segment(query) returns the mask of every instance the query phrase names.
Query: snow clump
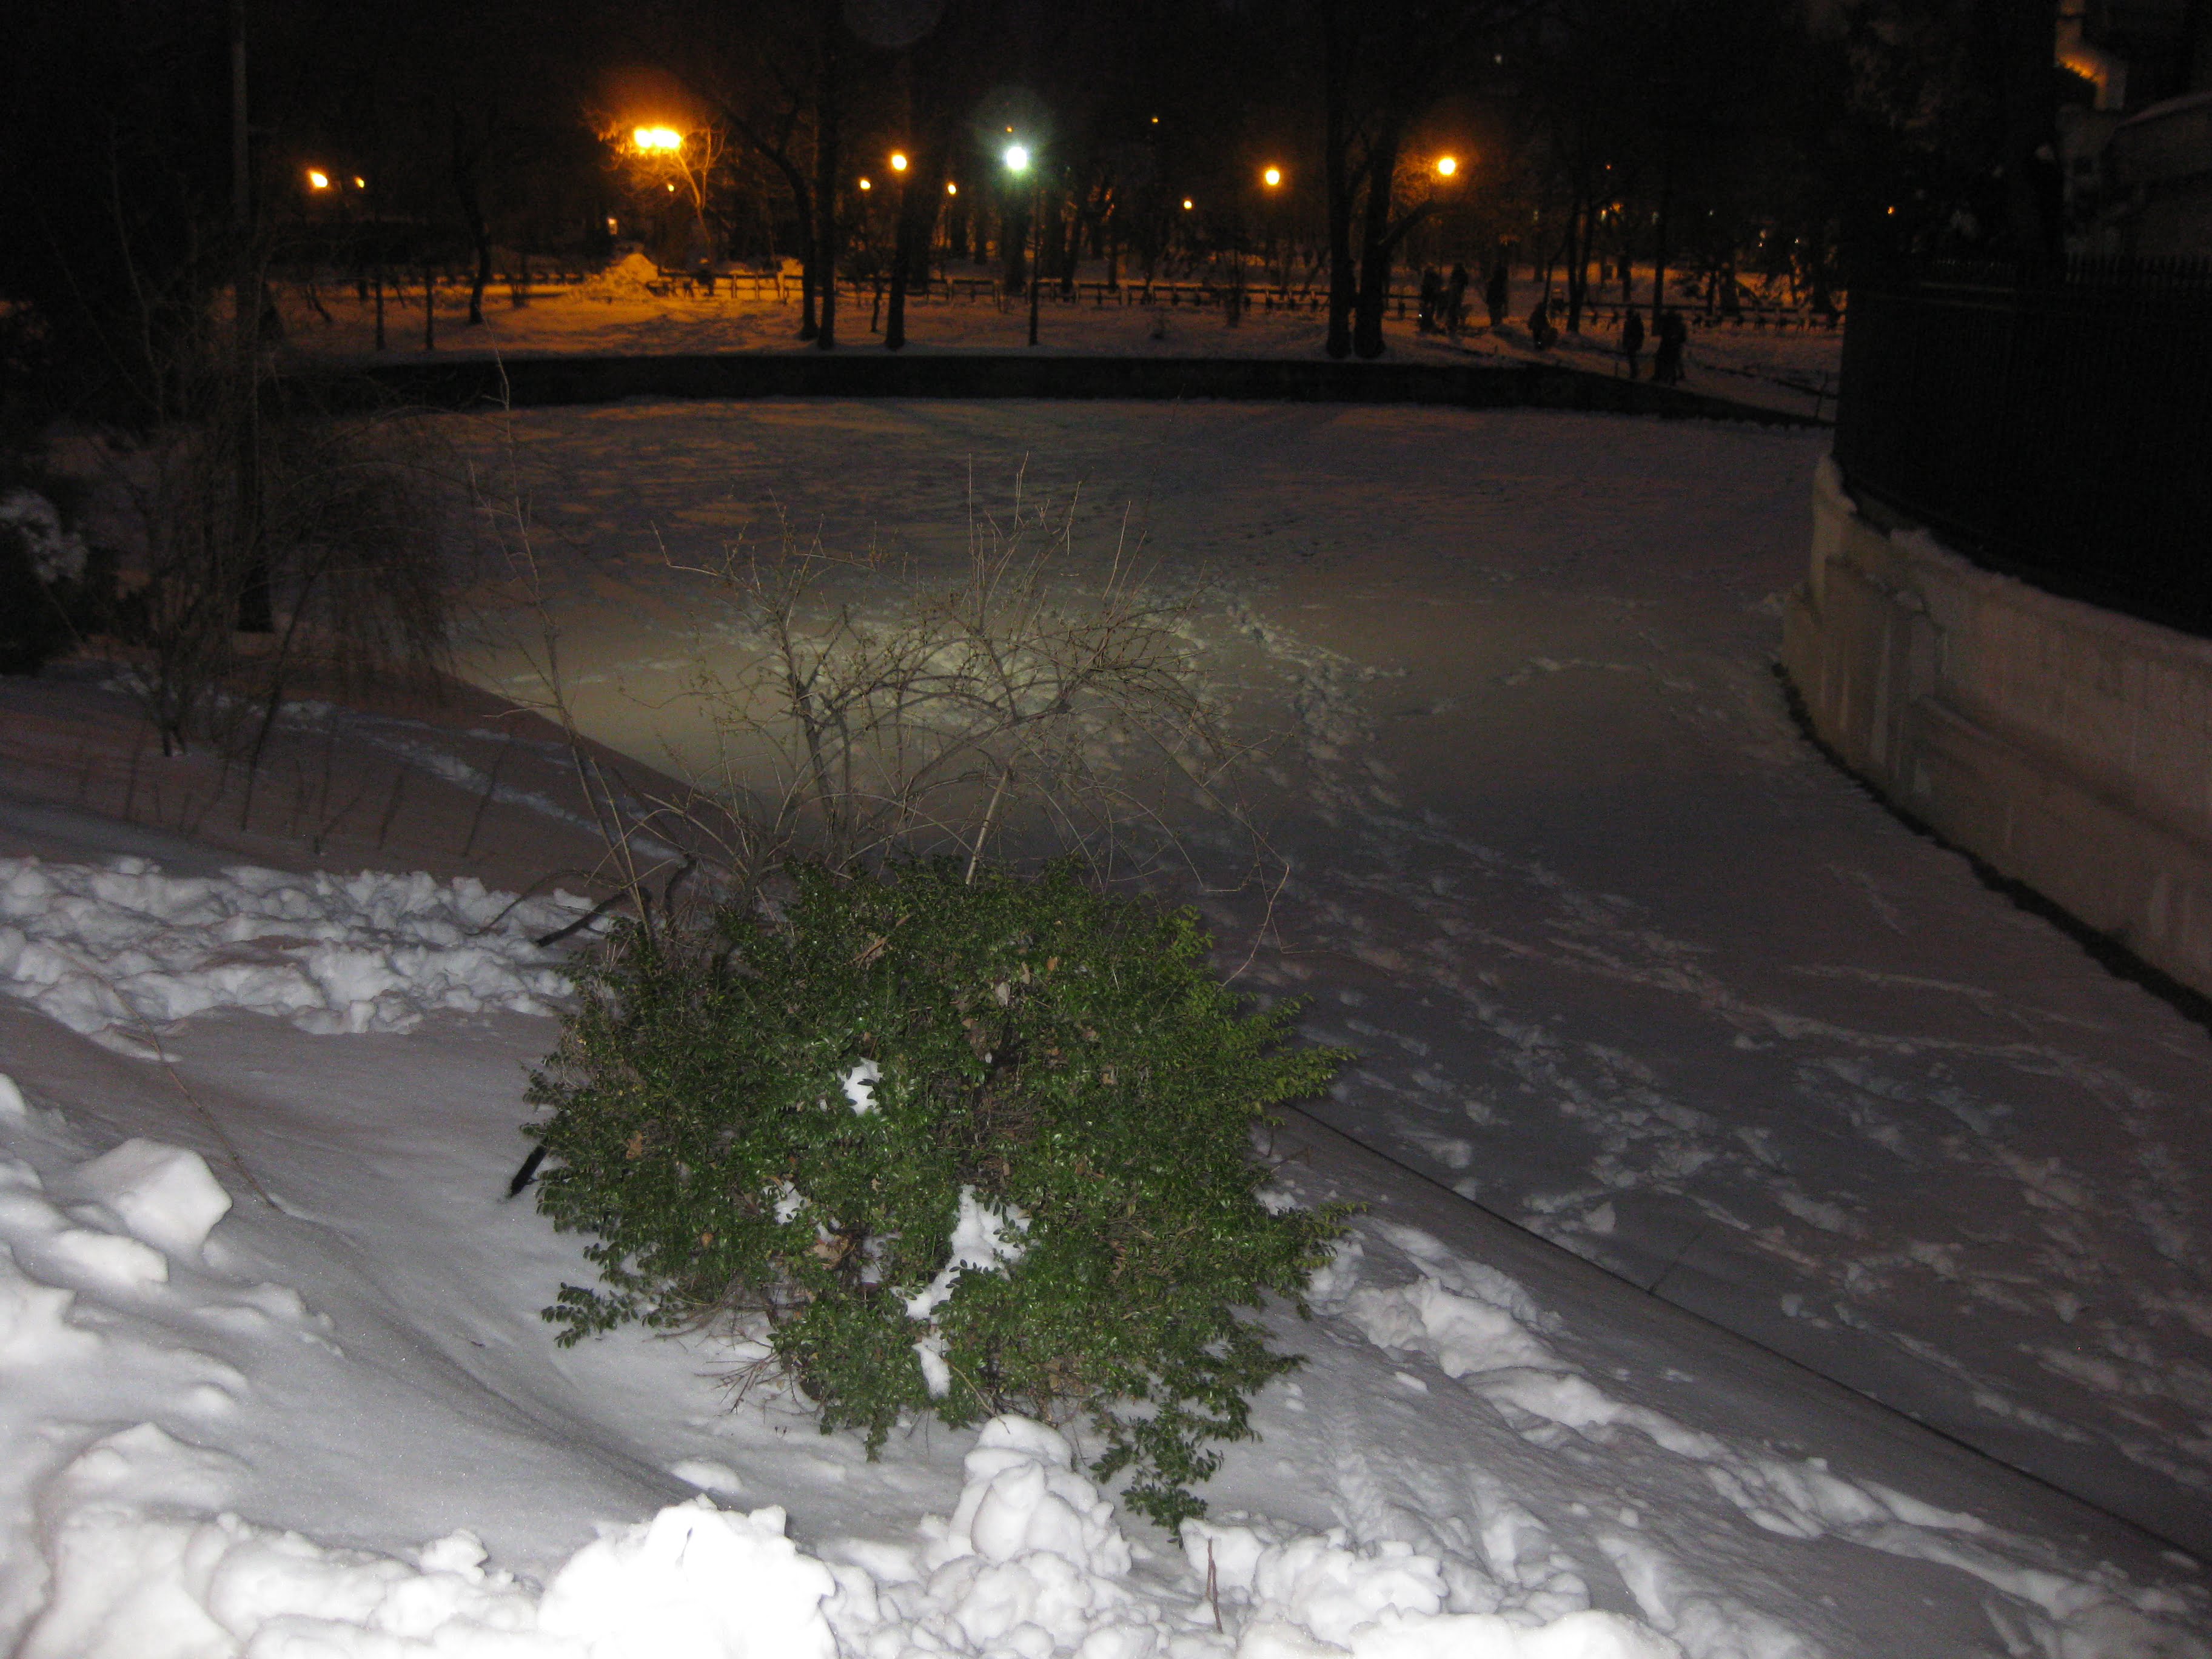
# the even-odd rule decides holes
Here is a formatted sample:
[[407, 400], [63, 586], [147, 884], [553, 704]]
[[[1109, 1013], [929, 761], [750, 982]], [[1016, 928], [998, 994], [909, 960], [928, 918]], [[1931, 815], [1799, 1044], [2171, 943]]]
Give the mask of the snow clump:
[[62, 580], [75, 580], [83, 576], [88, 556], [87, 546], [77, 533], [64, 530], [58, 508], [46, 497], [34, 490], [18, 488], [0, 499], [0, 526], [13, 528], [21, 536], [39, 581], [50, 585]]
[[212, 1227], [230, 1210], [232, 1200], [198, 1153], [143, 1139], [131, 1139], [75, 1171], [73, 1188], [112, 1212], [131, 1235], [174, 1258], [198, 1257]]
[[[1020, 1259], [1027, 1249], [1015, 1235], [1026, 1234], [1030, 1220], [1018, 1207], [1010, 1205], [1003, 1214], [986, 1207], [978, 1200], [973, 1186], [961, 1187], [958, 1212], [951, 1237], [950, 1258], [927, 1286], [905, 1302], [908, 1319], [927, 1323], [953, 1294], [956, 1282], [963, 1271], [996, 1272]], [[931, 1397], [942, 1398], [949, 1395], [952, 1376], [938, 1337], [931, 1334], [915, 1342], [914, 1348]]]

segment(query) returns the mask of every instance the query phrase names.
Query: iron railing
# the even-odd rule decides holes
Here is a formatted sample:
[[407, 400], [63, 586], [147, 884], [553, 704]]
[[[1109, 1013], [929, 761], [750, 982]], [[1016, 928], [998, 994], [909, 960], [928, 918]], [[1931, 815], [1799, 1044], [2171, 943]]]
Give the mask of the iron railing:
[[2212, 635], [2212, 262], [2076, 261], [2037, 281], [1996, 265], [1943, 265], [1854, 285], [1845, 334], [1835, 457], [1851, 489], [1928, 528], [1967, 557], [2051, 591], [2200, 635]]

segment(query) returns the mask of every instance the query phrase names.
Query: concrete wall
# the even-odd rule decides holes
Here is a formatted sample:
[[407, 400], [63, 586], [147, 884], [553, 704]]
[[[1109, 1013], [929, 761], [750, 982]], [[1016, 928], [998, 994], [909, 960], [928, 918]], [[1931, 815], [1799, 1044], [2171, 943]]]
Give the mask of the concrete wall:
[[1783, 661], [1819, 732], [1860, 775], [1905, 811], [2187, 985], [2212, 995], [2212, 643], [2043, 592], [1974, 566], [1916, 529], [1887, 532], [1856, 510], [1832, 462], [1824, 461], [1816, 483], [1811, 573], [1785, 609]]

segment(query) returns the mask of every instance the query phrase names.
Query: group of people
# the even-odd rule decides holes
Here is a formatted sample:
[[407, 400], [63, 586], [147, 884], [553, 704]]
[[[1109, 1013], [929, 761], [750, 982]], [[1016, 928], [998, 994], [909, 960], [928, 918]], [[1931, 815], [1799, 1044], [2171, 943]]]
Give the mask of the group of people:
[[[1662, 312], [1649, 333], [1642, 312], [1631, 307], [1624, 313], [1619, 348], [1630, 379], [1640, 378], [1641, 356], [1648, 338], [1656, 337], [1650, 378], [1656, 385], [1680, 384], [1688, 328], [1680, 313], [1671, 306]], [[1455, 264], [1448, 275], [1431, 266], [1423, 270], [1419, 293], [1419, 329], [1423, 334], [1442, 332], [1455, 337], [1464, 328], [1467, 294], [1472, 278], [1464, 264]], [[1510, 276], [1504, 259], [1494, 263], [1483, 295], [1492, 330], [1503, 327], [1510, 302]], [[1552, 317], [1553, 301], [1548, 292], [1540, 296], [1525, 321], [1530, 341], [1540, 351], [1551, 349], [1560, 333]]]
[[[1443, 332], [1455, 338], [1465, 326], [1467, 295], [1472, 278], [1465, 264], [1455, 262], [1447, 276], [1433, 267], [1424, 268], [1419, 287], [1419, 329], [1423, 333]], [[1493, 265], [1483, 292], [1491, 328], [1502, 326], [1508, 308], [1510, 280], [1504, 261], [1499, 259]]]
[[[1655, 384], [1679, 385], [1683, 377], [1683, 356], [1687, 337], [1686, 325], [1679, 311], [1670, 307], [1662, 312], [1656, 325], [1656, 338], [1651, 376]], [[1626, 313], [1622, 325], [1620, 349], [1631, 380], [1638, 378], [1639, 356], [1647, 337], [1641, 312], [1632, 308]]]
[[[1656, 325], [1656, 342], [1651, 375], [1655, 384], [1676, 385], [1683, 380], [1683, 356], [1687, 339], [1687, 326], [1680, 311], [1669, 307], [1662, 313]], [[1625, 311], [1619, 347], [1630, 379], [1638, 379], [1641, 355], [1648, 337], [1642, 313], [1632, 307]], [[1540, 299], [1528, 319], [1527, 328], [1532, 343], [1539, 350], [1547, 350], [1559, 338], [1559, 330], [1551, 317], [1551, 299], [1547, 294]]]

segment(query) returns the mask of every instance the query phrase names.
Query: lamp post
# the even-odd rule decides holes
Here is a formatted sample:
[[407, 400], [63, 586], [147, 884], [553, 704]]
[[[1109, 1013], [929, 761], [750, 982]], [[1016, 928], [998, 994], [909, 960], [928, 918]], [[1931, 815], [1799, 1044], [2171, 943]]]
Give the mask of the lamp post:
[[1263, 200], [1267, 204], [1267, 258], [1273, 260], [1278, 252], [1278, 242], [1284, 244], [1279, 271], [1273, 274], [1279, 287], [1288, 289], [1288, 238], [1284, 229], [1281, 205], [1285, 173], [1279, 166], [1268, 165], [1263, 170], [1260, 178], [1263, 189]]
[[[1029, 292], [1028, 344], [1033, 348], [1038, 343], [1039, 298], [1038, 294], [1042, 246], [1041, 193], [1032, 177], [1031, 226], [1031, 252], [1027, 280]], [[1002, 153], [1002, 161], [1010, 174], [1018, 179], [1030, 175], [1032, 158], [1029, 146], [1018, 141], [1007, 145]]]

